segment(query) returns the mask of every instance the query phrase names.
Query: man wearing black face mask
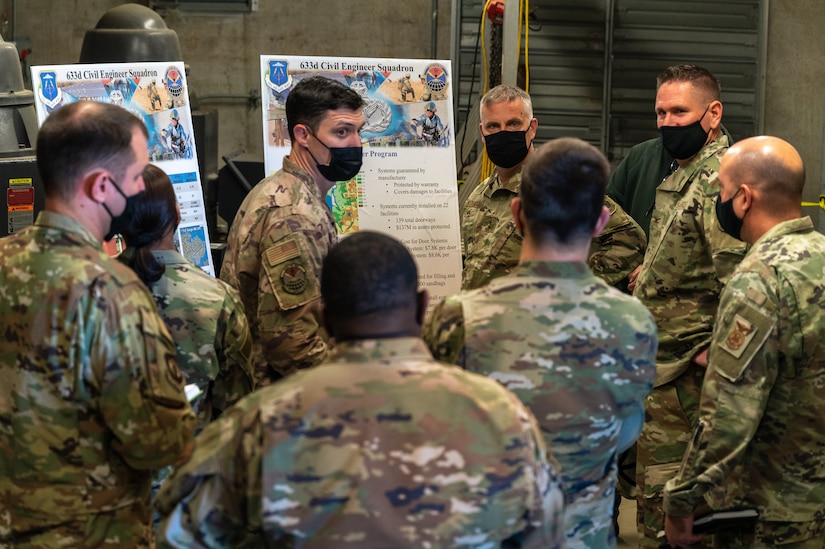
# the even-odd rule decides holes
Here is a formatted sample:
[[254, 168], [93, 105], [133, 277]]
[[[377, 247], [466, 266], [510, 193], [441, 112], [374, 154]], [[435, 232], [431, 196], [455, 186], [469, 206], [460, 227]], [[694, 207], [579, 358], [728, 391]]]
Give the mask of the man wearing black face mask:
[[724, 230], [753, 245], [724, 287], [709, 354], [709, 364], [703, 385], [700, 420], [677, 476], [667, 484], [665, 492], [666, 532], [671, 547], [689, 547], [699, 536], [692, 534], [696, 506], [705, 499], [715, 509], [754, 507], [760, 512], [755, 528], [731, 527], [715, 535], [717, 547], [822, 547], [825, 542], [825, 520], [822, 515], [822, 494], [825, 489], [825, 476], [822, 472], [825, 461], [825, 382], [823, 325], [825, 321], [825, 237], [816, 231], [809, 216], [802, 217], [801, 204], [806, 172], [801, 157], [791, 144], [773, 136], [751, 137], [730, 148], [721, 161], [717, 215]]
[[83, 100], [62, 106], [47, 117], [37, 137], [37, 161], [45, 192], [45, 207], [32, 226], [0, 240], [0, 327], [4, 336], [0, 342], [0, 448], [0, 488], [3, 510], [0, 547], [155, 547], [151, 523], [151, 471], [186, 460], [191, 449], [195, 420], [184, 392], [184, 380], [176, 360], [175, 345], [148, 290], [132, 271], [105, 253], [100, 241], [129, 210], [130, 200], [144, 189], [143, 171], [148, 162], [147, 130], [141, 120], [120, 106]]
[[722, 231], [716, 219], [715, 202], [718, 191], [717, 180], [721, 157], [729, 146], [728, 138], [720, 131], [722, 112], [719, 82], [708, 70], [692, 65], [668, 67], [659, 77], [655, 108], [663, 146], [677, 160], [673, 170], [658, 186], [650, 226], [649, 243], [642, 267], [632, 277], [633, 294], [644, 303], [656, 318], [659, 335], [656, 384], [646, 403], [646, 423], [637, 444], [638, 521], [642, 526], [641, 547], [658, 547], [657, 535], [665, 527], [661, 495], [665, 483], [675, 474], [686, 448], [690, 433], [697, 420], [699, 398], [707, 360], [707, 352], [722, 286], [743, 256], [746, 245]]
[[[462, 289], [473, 289], [484, 285], [493, 279], [511, 272], [518, 265], [523, 237], [516, 228], [510, 209], [510, 203], [519, 193], [522, 167], [533, 152], [538, 122], [533, 116], [531, 97], [526, 92], [515, 86], [499, 85], [487, 92], [481, 101], [480, 113], [481, 119], [480, 130], [488, 157], [495, 166], [495, 172], [475, 188], [467, 198], [462, 211], [462, 235], [464, 246], [464, 267], [462, 275]], [[610, 284], [624, 289], [628, 276], [641, 261], [646, 239], [642, 230], [612, 199], [606, 198], [605, 205], [610, 210], [611, 216], [603, 232], [593, 239], [588, 264], [595, 274]]]
[[488, 156], [495, 167], [494, 173], [474, 189], [465, 202], [462, 214], [462, 234], [465, 258], [462, 279], [462, 289], [472, 289], [482, 286], [494, 278], [509, 273], [518, 264], [522, 239], [516, 230], [510, 210], [510, 203], [518, 194], [521, 181], [521, 166], [534, 151], [533, 142], [536, 136], [538, 121], [533, 117], [531, 97], [524, 91], [511, 85], [499, 85], [488, 91], [481, 100], [480, 113], [480, 131]]
[[220, 277], [239, 291], [251, 329], [253, 342], [252, 361], [257, 386], [267, 385], [298, 369], [314, 366], [326, 357], [328, 336], [322, 327], [319, 276], [322, 262], [328, 251], [338, 241], [333, 216], [325, 204], [325, 194], [336, 182], [349, 180], [359, 172], [362, 158], [360, 130], [364, 123], [362, 98], [358, 93], [337, 81], [317, 76], [303, 79], [290, 90], [286, 103], [287, 126], [291, 141], [290, 154], [284, 159], [282, 169], [257, 184], [242, 203], [231, 226]]

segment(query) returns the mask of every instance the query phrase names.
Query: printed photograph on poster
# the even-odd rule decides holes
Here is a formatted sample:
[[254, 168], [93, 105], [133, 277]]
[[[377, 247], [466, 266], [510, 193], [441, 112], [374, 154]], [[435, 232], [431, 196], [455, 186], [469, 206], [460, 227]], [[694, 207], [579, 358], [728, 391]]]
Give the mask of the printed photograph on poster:
[[319, 75], [338, 81], [358, 93], [363, 100], [364, 124], [362, 128], [363, 167], [352, 180], [336, 183], [325, 197], [341, 236], [360, 230], [373, 230], [386, 233], [404, 242], [416, 258], [424, 287], [431, 291], [431, 304], [460, 289], [461, 256], [450, 73], [450, 62], [438, 60], [279, 56], [261, 56], [265, 173], [271, 174], [279, 169], [291, 146], [286, 117], [286, 104], [290, 91], [304, 78]]
[[31, 68], [38, 121], [41, 125], [49, 114], [64, 105], [83, 100], [110, 103], [126, 109], [144, 122], [148, 131], [147, 148], [150, 161], [165, 171], [173, 182], [182, 217], [177, 236], [178, 251], [190, 261], [211, 275], [215, 274], [211, 257], [202, 187], [198, 170], [197, 155], [193, 137], [191, 110], [182, 62], [158, 63], [89, 64], [50, 66], [35, 66]]

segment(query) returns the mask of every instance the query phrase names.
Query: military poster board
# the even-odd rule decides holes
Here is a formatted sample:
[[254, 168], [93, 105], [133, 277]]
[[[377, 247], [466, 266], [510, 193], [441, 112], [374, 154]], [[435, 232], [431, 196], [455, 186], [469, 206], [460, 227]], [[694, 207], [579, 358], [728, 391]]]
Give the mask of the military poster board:
[[359, 174], [350, 181], [340, 182], [330, 190], [326, 199], [335, 219], [340, 238], [362, 229], [389, 234], [404, 243], [416, 259], [421, 285], [429, 291], [431, 308], [444, 297], [459, 292], [461, 282], [461, 257], [458, 191], [456, 178], [450, 61], [271, 55], [261, 55], [265, 174], [269, 175], [278, 170], [291, 145], [285, 113], [285, 103], [291, 89], [303, 78], [319, 75], [334, 79], [357, 91], [363, 97], [365, 123], [362, 129], [363, 165]]
[[206, 220], [204, 200], [198, 165], [188, 92], [184, 71], [184, 62], [174, 62], [53, 65], [31, 67], [38, 122], [40, 126], [50, 114], [64, 105], [81, 100], [89, 100], [114, 104], [126, 109], [143, 121], [149, 131], [148, 150], [150, 161], [165, 171], [172, 181], [181, 213], [181, 221], [175, 233], [175, 246], [182, 255], [211, 275], [215, 275]]

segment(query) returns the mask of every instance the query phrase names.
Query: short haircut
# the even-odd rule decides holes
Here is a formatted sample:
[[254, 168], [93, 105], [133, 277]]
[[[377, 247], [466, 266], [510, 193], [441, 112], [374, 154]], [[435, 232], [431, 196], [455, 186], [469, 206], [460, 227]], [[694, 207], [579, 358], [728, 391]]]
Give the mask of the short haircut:
[[380, 233], [368, 231], [361, 231], [343, 239], [331, 249], [323, 264], [321, 279], [321, 291], [326, 315], [338, 318], [354, 318], [373, 313], [400, 310], [417, 307], [418, 277], [416, 265], [410, 253], [405, 246], [395, 239]]
[[172, 183], [167, 174], [155, 165], [149, 164], [143, 171], [145, 191], [137, 205], [134, 218], [130, 227], [124, 231], [122, 235], [129, 251], [127, 263], [144, 283], [149, 284], [158, 281], [165, 271], [165, 266], [156, 260], [151, 248], [160, 241], [170, 230], [174, 230], [177, 224], [177, 202]]
[[708, 70], [700, 66], [688, 64], [670, 66], [657, 76], [657, 91], [664, 83], [675, 82], [690, 82], [695, 87], [705, 93], [709, 101], [717, 101], [721, 99], [721, 86], [719, 80]]
[[502, 84], [489, 90], [481, 99], [480, 108], [489, 107], [494, 104], [513, 101], [519, 99], [523, 101], [525, 109], [531, 119], [533, 115], [532, 101], [530, 96], [522, 89], [512, 85]]
[[609, 164], [603, 153], [579, 138], [557, 138], [541, 146], [526, 162], [522, 172], [522, 179], [519, 195], [529, 235], [541, 243], [547, 243], [547, 237], [560, 244], [572, 244], [584, 239], [589, 239], [604, 206], [605, 190], [609, 174]]
[[356, 111], [362, 108], [364, 103], [362, 97], [355, 91], [335, 80], [320, 76], [313, 76], [299, 81], [288, 94], [285, 107], [289, 137], [294, 140], [294, 127], [298, 124], [307, 125], [314, 133], [327, 112], [331, 110], [346, 109]]
[[46, 196], [69, 200], [73, 197], [78, 179], [91, 170], [102, 168], [113, 173], [117, 179], [121, 179], [129, 165], [135, 161], [132, 145], [133, 130], [138, 129], [148, 140], [148, 132], [142, 121], [130, 112], [119, 106], [91, 101], [79, 101], [62, 107], [48, 116], [39, 131], [37, 139], [37, 161]]

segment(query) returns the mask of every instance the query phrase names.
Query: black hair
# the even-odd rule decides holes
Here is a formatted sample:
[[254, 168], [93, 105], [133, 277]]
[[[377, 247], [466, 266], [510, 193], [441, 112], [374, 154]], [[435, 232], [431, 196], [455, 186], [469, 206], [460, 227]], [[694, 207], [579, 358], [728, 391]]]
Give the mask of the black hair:
[[165, 272], [165, 265], [156, 259], [152, 251], [153, 247], [170, 231], [176, 228], [178, 221], [177, 202], [173, 186], [167, 174], [155, 165], [149, 164], [143, 171], [145, 190], [137, 204], [134, 218], [130, 227], [122, 233], [127, 247], [126, 262], [144, 283], [148, 285], [159, 280]]
[[541, 243], [547, 237], [560, 244], [571, 244], [590, 237], [602, 211], [610, 164], [598, 149], [578, 138], [559, 138], [550, 141], [538, 148], [524, 165], [519, 195], [527, 227], [531, 236]]
[[69, 200], [73, 197], [77, 180], [87, 172], [97, 168], [103, 168], [113, 173], [118, 180], [122, 178], [129, 165], [135, 161], [132, 145], [133, 132], [137, 128], [148, 140], [148, 132], [142, 121], [130, 112], [119, 106], [91, 101], [79, 101], [60, 108], [47, 117], [38, 133], [36, 154], [38, 166], [46, 196]]
[[346, 109], [356, 111], [362, 108], [364, 103], [362, 97], [355, 91], [338, 81], [320, 76], [313, 76], [299, 81], [288, 94], [285, 107], [289, 137], [294, 141], [294, 127], [298, 124], [303, 124], [307, 126], [314, 132], [327, 112], [331, 110]]
[[383, 312], [417, 307], [418, 294], [418, 277], [416, 265], [410, 253], [402, 243], [384, 234], [368, 231], [361, 231], [343, 239], [331, 249], [323, 264], [321, 279], [321, 292], [326, 314], [341, 318], [353, 318], [376, 312]]

